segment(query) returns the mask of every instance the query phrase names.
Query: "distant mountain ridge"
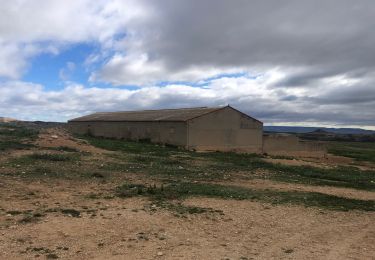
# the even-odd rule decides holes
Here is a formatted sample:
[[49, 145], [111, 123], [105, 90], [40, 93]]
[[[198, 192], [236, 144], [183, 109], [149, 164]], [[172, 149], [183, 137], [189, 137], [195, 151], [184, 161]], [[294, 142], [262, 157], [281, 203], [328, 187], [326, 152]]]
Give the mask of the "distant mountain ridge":
[[264, 126], [264, 131], [271, 132], [295, 133], [308, 133], [313, 132], [318, 130], [322, 130], [326, 132], [338, 134], [375, 134], [375, 131], [362, 129], [360, 128], [337, 128], [315, 127], [309, 127], [287, 126]]

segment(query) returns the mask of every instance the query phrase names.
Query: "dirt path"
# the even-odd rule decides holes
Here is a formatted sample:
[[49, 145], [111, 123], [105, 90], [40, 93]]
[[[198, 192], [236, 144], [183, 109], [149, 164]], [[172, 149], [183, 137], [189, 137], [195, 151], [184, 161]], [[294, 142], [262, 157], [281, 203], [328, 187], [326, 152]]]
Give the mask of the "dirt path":
[[257, 189], [270, 189], [286, 191], [292, 191], [315, 192], [342, 197], [355, 199], [366, 200], [375, 200], [375, 192], [345, 188], [334, 187], [328, 186], [312, 186], [300, 184], [286, 183], [282, 183], [269, 180], [253, 179], [255, 180], [241, 180], [243, 179], [227, 182], [215, 182], [222, 185], [230, 185], [248, 188]]
[[300, 159], [279, 159], [269, 158], [265, 158], [264, 161], [276, 164], [280, 164], [290, 166], [307, 166], [323, 168], [330, 168], [334, 167], [332, 165], [315, 162], [307, 161]]
[[355, 167], [361, 170], [368, 170], [372, 171], [375, 170], [375, 165], [368, 162], [362, 162], [360, 165], [350, 158], [341, 156], [337, 156], [328, 154], [326, 157], [320, 158], [304, 158], [284, 159], [268, 158], [262, 159], [268, 162], [276, 164], [280, 164], [290, 166], [308, 166], [322, 168], [334, 168], [338, 166]]

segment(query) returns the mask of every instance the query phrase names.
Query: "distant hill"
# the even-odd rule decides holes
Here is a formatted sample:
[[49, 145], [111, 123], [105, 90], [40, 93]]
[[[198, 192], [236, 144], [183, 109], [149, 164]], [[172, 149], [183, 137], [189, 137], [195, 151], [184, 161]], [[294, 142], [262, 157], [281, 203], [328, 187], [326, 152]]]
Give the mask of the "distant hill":
[[271, 132], [292, 133], [309, 133], [317, 131], [321, 131], [338, 134], [375, 134], [375, 131], [368, 130], [357, 128], [335, 128], [313, 127], [309, 127], [287, 126], [264, 126], [264, 131]]
[[0, 123], [5, 123], [19, 121], [17, 120], [12, 118], [4, 117], [0, 117]]

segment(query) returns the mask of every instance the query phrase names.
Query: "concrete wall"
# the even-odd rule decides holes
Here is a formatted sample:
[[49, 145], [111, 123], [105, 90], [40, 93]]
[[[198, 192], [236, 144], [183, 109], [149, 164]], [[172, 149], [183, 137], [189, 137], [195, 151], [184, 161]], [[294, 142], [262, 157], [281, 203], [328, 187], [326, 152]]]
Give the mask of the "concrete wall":
[[263, 124], [256, 120], [252, 119], [229, 107], [217, 111], [188, 121], [188, 148], [200, 151], [233, 151], [255, 153], [262, 153], [262, 146]]
[[301, 141], [299, 138], [293, 135], [286, 135], [275, 134], [271, 135], [265, 135], [263, 138], [263, 152], [272, 155], [290, 156], [309, 157], [323, 157], [327, 154], [326, 148], [324, 145], [318, 142]]
[[277, 151], [293, 151], [298, 150], [299, 140], [299, 138], [295, 136], [291, 135], [280, 135], [277, 134], [273, 135], [265, 135], [263, 138], [263, 152], [268, 153], [276, 152]]
[[150, 139], [151, 142], [169, 144], [186, 147], [187, 143], [187, 128], [186, 123], [182, 122], [69, 122], [68, 126], [71, 132], [79, 134], [90, 134], [94, 136], [112, 138], [132, 140]]

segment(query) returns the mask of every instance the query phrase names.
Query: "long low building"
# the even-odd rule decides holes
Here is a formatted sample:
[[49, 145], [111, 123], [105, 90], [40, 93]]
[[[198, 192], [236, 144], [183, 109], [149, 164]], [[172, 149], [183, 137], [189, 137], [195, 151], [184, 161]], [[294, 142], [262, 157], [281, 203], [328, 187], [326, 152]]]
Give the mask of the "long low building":
[[90, 135], [100, 137], [114, 138], [132, 140], [148, 140], [153, 143], [168, 144], [186, 148], [190, 150], [205, 151], [238, 151], [256, 153], [262, 153], [262, 147], [263, 123], [256, 119], [229, 106], [224, 107], [208, 108], [207, 107], [195, 108], [153, 110], [116, 112], [109, 112], [97, 113], [73, 119], [68, 121], [68, 126], [73, 133]]

